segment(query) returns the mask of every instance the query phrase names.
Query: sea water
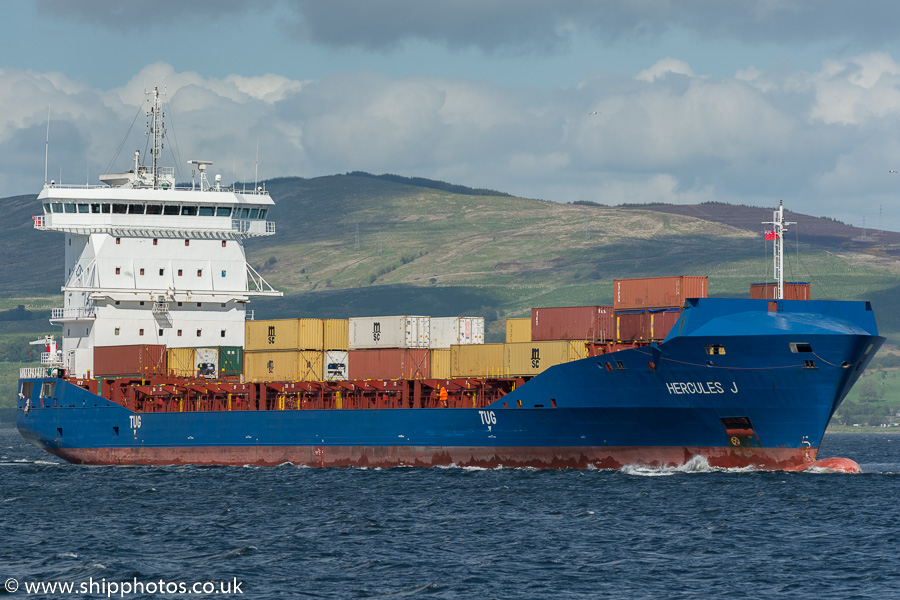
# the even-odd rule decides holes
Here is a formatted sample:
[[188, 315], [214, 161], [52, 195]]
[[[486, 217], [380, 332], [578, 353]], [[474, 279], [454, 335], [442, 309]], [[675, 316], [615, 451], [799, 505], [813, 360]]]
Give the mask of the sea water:
[[[559, 471], [526, 469], [402, 468], [386, 469], [321, 469], [298, 467], [93, 467], [66, 464], [24, 442], [14, 430], [0, 430], [0, 593], [9, 578], [18, 590], [6, 597], [76, 598], [470, 598], [474, 599], [613, 598], [900, 598], [900, 435], [878, 434], [827, 435], [819, 457], [842, 456], [859, 461], [865, 473], [853, 475], [827, 472], [785, 473], [711, 469], [701, 460], [677, 469], [652, 469], [637, 465], [618, 470]], [[72, 584], [71, 593], [49, 586]]]

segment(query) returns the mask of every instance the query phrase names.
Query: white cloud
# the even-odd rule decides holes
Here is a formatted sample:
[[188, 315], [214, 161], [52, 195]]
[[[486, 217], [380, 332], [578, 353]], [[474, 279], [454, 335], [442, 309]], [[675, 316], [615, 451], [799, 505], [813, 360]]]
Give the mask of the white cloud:
[[643, 81], [650, 83], [670, 73], [684, 75], [688, 77], [695, 77], [695, 74], [687, 63], [681, 60], [670, 57], [668, 57], [659, 61], [650, 67], [639, 72], [635, 77], [636, 80]]
[[[119, 89], [97, 91], [59, 75], [0, 68], [0, 183], [9, 194], [36, 192], [41, 182], [47, 103], [53, 104], [50, 174], [83, 182], [87, 168], [93, 181], [105, 169], [143, 103], [145, 87], [156, 85], [168, 89], [170, 150], [179, 150], [174, 162], [189, 180], [184, 162], [190, 158], [213, 160], [226, 181], [252, 179], [258, 139], [261, 178], [296, 175], [313, 176], [360, 170], [428, 177], [557, 201], [592, 200], [606, 203], [727, 201], [753, 203], [785, 198], [792, 210], [828, 214], [822, 207], [863, 206], [868, 193], [881, 199], [890, 191], [886, 171], [899, 166], [891, 157], [900, 156], [895, 96], [900, 85], [900, 68], [889, 54], [865, 55], [825, 64], [818, 72], [775, 74], [749, 67], [730, 79], [695, 75], [690, 65], [676, 58], [659, 61], [641, 79], [605, 74], [586, 79], [578, 88], [551, 90], [514, 88], [458, 79], [423, 77], [394, 78], [371, 73], [342, 74], [304, 82], [277, 76], [207, 78], [160, 62], [146, 66]], [[133, 150], [145, 147], [142, 114], [113, 168], [124, 168]]]

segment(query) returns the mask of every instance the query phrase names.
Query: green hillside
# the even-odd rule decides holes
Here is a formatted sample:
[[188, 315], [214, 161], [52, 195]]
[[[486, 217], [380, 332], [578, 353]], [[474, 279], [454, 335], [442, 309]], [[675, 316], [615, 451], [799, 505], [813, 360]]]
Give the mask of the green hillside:
[[[349, 317], [381, 314], [482, 315], [488, 319], [488, 340], [502, 339], [504, 318], [525, 315], [530, 307], [611, 303], [613, 278], [678, 274], [710, 276], [710, 295], [747, 297], [750, 282], [768, 280], [771, 270], [759, 223], [771, 217], [771, 209], [722, 205], [624, 207], [560, 204], [425, 180], [357, 173], [308, 179], [284, 178], [265, 182], [276, 204], [269, 217], [276, 222], [277, 235], [247, 241], [248, 261], [276, 288], [286, 293], [283, 298], [252, 300], [256, 319], [295, 316]], [[785, 272], [790, 280], [812, 281], [814, 298], [873, 300], [883, 333], [900, 338], [900, 312], [897, 308], [900, 288], [900, 235], [891, 233], [860, 240], [860, 231], [830, 220], [791, 214], [801, 234], [791, 241]], [[2, 199], [6, 214], [0, 244], [5, 259], [0, 265], [0, 310], [24, 309], [47, 316], [51, 307], [60, 306], [63, 268], [62, 235], [34, 231], [30, 215], [40, 213], [34, 195]], [[0, 343], [20, 343], [18, 337], [54, 331], [43, 319], [0, 320]], [[19, 358], [0, 362], [0, 406], [9, 404], [14, 394], [8, 386], [19, 366]]]

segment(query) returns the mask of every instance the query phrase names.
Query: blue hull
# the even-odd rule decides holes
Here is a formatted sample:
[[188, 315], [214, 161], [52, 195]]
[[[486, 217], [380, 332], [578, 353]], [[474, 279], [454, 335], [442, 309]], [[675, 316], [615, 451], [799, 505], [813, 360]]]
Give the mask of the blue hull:
[[[625, 464], [678, 465], [702, 455], [713, 465], [795, 468], [811, 464], [830, 418], [882, 343], [870, 305], [864, 302], [781, 301], [772, 312], [767, 301], [720, 299], [690, 300], [683, 315], [664, 342], [554, 366], [486, 408], [327, 409], [136, 413], [64, 380], [34, 379], [30, 397], [20, 397], [17, 424], [24, 438], [69, 461], [98, 464], [276, 464], [288, 462], [322, 466], [455, 465], [618, 468]], [[45, 382], [55, 382], [52, 396], [40, 397]]]

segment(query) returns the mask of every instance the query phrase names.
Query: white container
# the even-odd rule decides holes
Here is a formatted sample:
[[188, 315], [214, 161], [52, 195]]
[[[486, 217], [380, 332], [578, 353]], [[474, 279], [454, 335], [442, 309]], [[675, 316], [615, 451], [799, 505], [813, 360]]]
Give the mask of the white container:
[[348, 373], [348, 351], [325, 351], [323, 363], [323, 381], [342, 381], [347, 379]]
[[362, 349], [387, 348], [429, 348], [430, 332], [430, 317], [424, 316], [388, 316], [384, 317], [358, 317], [349, 319], [349, 350]]
[[195, 373], [200, 377], [218, 378], [218, 348], [197, 348], [194, 352], [194, 363]]
[[484, 317], [445, 317], [443, 318], [431, 318], [430, 325], [430, 349], [448, 349], [453, 345], [484, 344]]

